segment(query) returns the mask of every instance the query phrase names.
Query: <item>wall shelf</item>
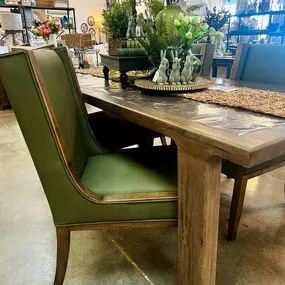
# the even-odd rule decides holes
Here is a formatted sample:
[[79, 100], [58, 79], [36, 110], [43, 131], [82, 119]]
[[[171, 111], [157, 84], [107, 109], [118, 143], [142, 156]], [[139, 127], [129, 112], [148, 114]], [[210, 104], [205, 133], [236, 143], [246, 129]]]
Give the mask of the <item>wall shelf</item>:
[[285, 14], [285, 10], [278, 10], [280, 11], [275, 11], [259, 12], [252, 13], [240, 14], [233, 15], [230, 17], [236, 17], [241, 18], [255, 16], [273, 15], [281, 15]]
[[[285, 10], [281, 10], [279, 11], [275, 11], [261, 12], [242, 14], [231, 15], [229, 19], [228, 25], [227, 42], [227, 50], [229, 50], [230, 42], [231, 37], [237, 37], [237, 45], [240, 41], [241, 36], [254, 36], [267, 35], [267, 40], [269, 44], [271, 40], [271, 37], [281, 37], [280, 42], [283, 44], [285, 41], [285, 30], [283, 30], [282, 31], [278, 30], [276, 32], [271, 32], [266, 29], [259, 30], [255, 29], [249, 29], [247, 30], [243, 29], [244, 24], [242, 24], [242, 19], [254, 16], [256, 17], [259, 16], [263, 16], [268, 15], [268, 26], [270, 26], [273, 22], [274, 24], [274, 15], [284, 15], [284, 21], [283, 25], [285, 29]], [[231, 31], [231, 23], [233, 18], [237, 18], [238, 23], [237, 24], [237, 30]], [[278, 29], [281, 27], [279, 25]]]
[[68, 20], [70, 17], [70, 13], [74, 14], [73, 15], [74, 28], [70, 29], [69, 30], [69, 31], [74, 30], [76, 34], [76, 23], [75, 10], [74, 8], [66, 7], [49, 7], [33, 6], [13, 5], [0, 4], [0, 8], [13, 9], [17, 9], [22, 10], [23, 20], [23, 24], [26, 35], [25, 36], [23, 31], [23, 39], [24, 43], [28, 43], [29, 45], [29, 37], [28, 35], [29, 27], [27, 27], [27, 24], [25, 14], [25, 9], [40, 10], [59, 11], [61, 11], [66, 12]]
[[270, 32], [266, 30], [246, 30], [244, 31], [239, 31], [241, 32], [235, 31], [233, 31], [229, 33], [229, 36], [243, 36], [258, 35], [262, 35], [279, 36], [285, 36], [285, 32]]
[[28, 9], [41, 10], [56, 10], [67, 11], [71, 11], [75, 10], [74, 8], [64, 7], [49, 7], [33, 6], [16, 5], [12, 5], [0, 4], [0, 8], [18, 8], [20, 7]]

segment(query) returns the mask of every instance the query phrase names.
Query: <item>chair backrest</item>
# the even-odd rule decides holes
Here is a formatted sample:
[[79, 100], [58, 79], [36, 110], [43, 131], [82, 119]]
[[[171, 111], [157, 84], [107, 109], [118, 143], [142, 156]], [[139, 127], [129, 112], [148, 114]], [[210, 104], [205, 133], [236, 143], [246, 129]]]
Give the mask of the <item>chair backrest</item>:
[[205, 43], [201, 44], [194, 44], [192, 48], [192, 53], [196, 55], [200, 55], [201, 57], [202, 68], [201, 71], [201, 76], [203, 76], [210, 77], [211, 73], [212, 65], [214, 56], [215, 46], [216, 45], [208, 43]]
[[240, 44], [237, 49], [231, 76], [231, 79], [236, 80], [256, 82], [268, 84], [285, 84], [285, 45], [253, 44]]
[[[86, 119], [87, 115], [79, 91], [79, 87], [74, 79], [75, 75], [68, 57], [66, 48], [53, 50], [19, 51], [4, 55], [0, 55], [0, 77], [11, 102], [19, 124], [35, 165], [51, 209], [55, 225], [75, 224], [83, 219], [88, 220], [91, 212], [97, 215], [101, 208], [97, 207], [95, 213], [92, 201], [97, 202], [102, 201], [103, 197], [87, 189], [81, 181], [80, 177], [87, 161], [88, 157], [104, 153], [93, 139]], [[64, 65], [62, 59], [69, 64]]]
[[[62, 58], [67, 49], [63, 48], [56, 51], [45, 49], [32, 51], [16, 52], [0, 56], [0, 77], [10, 100], [23, 134], [35, 163], [37, 169], [41, 169], [45, 163], [53, 164], [62, 162], [66, 160], [68, 164], [75, 172], [80, 177], [89, 156], [98, 154], [103, 152], [100, 148], [94, 141], [87, 122], [83, 106], [76, 83], [73, 79], [71, 72], [68, 71], [68, 67], [63, 64], [59, 54], [62, 53]], [[60, 160], [51, 161], [48, 157], [45, 162], [41, 158], [47, 153], [54, 151], [54, 146], [56, 146]]]

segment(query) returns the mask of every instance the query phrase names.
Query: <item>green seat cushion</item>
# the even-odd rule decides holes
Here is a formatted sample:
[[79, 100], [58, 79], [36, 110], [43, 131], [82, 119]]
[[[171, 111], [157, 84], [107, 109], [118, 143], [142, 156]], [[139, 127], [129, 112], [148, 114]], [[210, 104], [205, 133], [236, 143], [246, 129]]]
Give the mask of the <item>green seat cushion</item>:
[[81, 176], [82, 181], [89, 189], [97, 194], [104, 195], [111, 195], [132, 194], [143, 193], [166, 192], [173, 192], [177, 191], [177, 150], [172, 147], [156, 147], [146, 151], [132, 150], [117, 154], [113, 154], [99, 155], [89, 158]]

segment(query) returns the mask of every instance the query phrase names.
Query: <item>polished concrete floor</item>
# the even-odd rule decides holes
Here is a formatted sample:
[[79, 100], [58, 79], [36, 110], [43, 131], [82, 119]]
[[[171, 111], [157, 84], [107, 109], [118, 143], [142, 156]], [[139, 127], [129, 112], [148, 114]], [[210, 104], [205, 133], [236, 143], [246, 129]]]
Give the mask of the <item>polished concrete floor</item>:
[[[54, 277], [56, 249], [55, 232], [49, 208], [42, 188], [28, 151], [12, 111], [2, 111], [0, 115], [0, 285], [51, 285]], [[226, 229], [233, 184], [233, 180], [223, 180], [221, 191], [220, 230], [218, 254], [217, 285], [280, 285], [285, 284], [285, 213], [284, 187], [285, 169], [283, 168], [249, 181], [244, 210], [238, 240], [234, 242], [228, 242], [225, 238]], [[72, 234], [71, 251], [65, 285], [71, 285], [145, 285], [149, 284], [162, 285], [176, 284], [177, 262], [177, 229], [153, 229], [80, 232]]]

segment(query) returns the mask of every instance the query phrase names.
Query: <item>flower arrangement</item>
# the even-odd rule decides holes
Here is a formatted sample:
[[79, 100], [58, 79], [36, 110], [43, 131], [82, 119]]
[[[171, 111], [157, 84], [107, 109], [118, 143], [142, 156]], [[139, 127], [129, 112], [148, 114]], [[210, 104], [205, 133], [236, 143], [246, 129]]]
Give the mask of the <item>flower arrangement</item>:
[[195, 70], [192, 76], [192, 81], [196, 80], [201, 68], [201, 63], [198, 58], [197, 58], [192, 54], [191, 49], [195, 43], [197, 43], [206, 38], [212, 35], [215, 36], [217, 32], [216, 32], [214, 28], [210, 28], [208, 24], [200, 22], [200, 17], [196, 16], [188, 17], [190, 16], [185, 16], [180, 12], [178, 19], [174, 20], [174, 24], [179, 34], [179, 41], [175, 44], [177, 45], [169, 48], [173, 49], [178, 51], [179, 55], [180, 62], [182, 69], [183, 69], [188, 57], [190, 56], [194, 66]]
[[185, 16], [181, 13], [180, 12], [179, 17], [179, 18], [174, 21], [174, 24], [179, 33], [180, 37], [180, 47], [184, 50], [188, 50], [192, 47], [194, 43], [196, 43], [209, 36], [210, 35], [214, 35], [216, 31], [215, 30], [215, 29], [209, 27], [209, 25], [205, 23], [203, 25], [200, 21], [200, 18], [196, 16], [191, 17], [187, 16]]
[[215, 8], [214, 6], [213, 11], [210, 11], [208, 8], [205, 18], [205, 23], [206, 23], [217, 31], [221, 30], [224, 26], [228, 22], [230, 15], [229, 11], [223, 11], [217, 12], [216, 6]]
[[60, 22], [53, 18], [48, 16], [43, 22], [37, 21], [36, 22], [36, 27], [33, 28], [33, 32], [38, 36], [42, 36], [45, 40], [48, 40], [51, 34], [58, 34], [61, 30], [62, 27]]

